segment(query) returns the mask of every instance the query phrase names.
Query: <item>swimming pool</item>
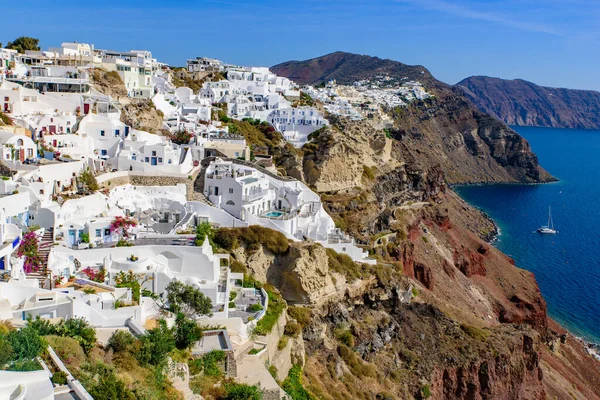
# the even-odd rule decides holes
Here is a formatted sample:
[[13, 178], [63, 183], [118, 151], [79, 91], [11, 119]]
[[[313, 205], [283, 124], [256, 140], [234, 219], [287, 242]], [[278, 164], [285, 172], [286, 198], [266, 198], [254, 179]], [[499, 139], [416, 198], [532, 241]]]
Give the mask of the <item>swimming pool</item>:
[[264, 216], [267, 217], [271, 218], [280, 217], [283, 215], [284, 215], [284, 213], [280, 211], [270, 211], [266, 213], [265, 212]]

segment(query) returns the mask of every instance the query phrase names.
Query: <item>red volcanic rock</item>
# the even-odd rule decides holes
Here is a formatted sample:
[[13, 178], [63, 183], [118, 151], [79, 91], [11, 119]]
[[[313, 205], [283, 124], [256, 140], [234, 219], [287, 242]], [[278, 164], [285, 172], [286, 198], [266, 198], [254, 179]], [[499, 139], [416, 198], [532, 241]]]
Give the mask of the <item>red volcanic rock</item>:
[[422, 264], [419, 263], [414, 266], [414, 277], [425, 286], [428, 290], [433, 290], [434, 284], [434, 280], [432, 272], [430, 268]]
[[532, 303], [517, 295], [513, 295], [510, 299], [510, 306], [506, 306], [501, 304], [495, 304], [495, 311], [500, 322], [505, 323], [523, 324], [524, 323], [529, 324], [538, 331], [544, 331], [547, 326], [547, 316], [545, 300], [543, 298], [539, 292]]
[[[467, 249], [463, 247], [462, 252], [458, 250], [455, 251], [454, 256], [455, 265], [466, 277], [470, 277], [474, 275], [486, 276], [486, 269], [484, 260], [484, 256], [479, 252], [475, 252]], [[465, 257], [465, 253], [469, 255]]]
[[483, 255], [487, 255], [489, 251], [489, 246], [485, 244], [482, 244], [477, 250], [478, 253]]
[[[440, 368], [436, 368], [433, 374], [431, 389], [431, 398], [440, 399], [521, 399], [544, 400], [546, 396], [542, 381], [543, 373], [539, 364], [540, 352], [533, 337], [524, 334], [521, 338], [514, 337], [513, 354], [501, 354], [497, 357], [484, 359], [464, 366]], [[522, 346], [518, 345], [521, 340]]]
[[415, 260], [414, 255], [414, 246], [412, 243], [408, 243], [404, 242], [399, 248], [403, 269], [404, 274], [410, 277], [414, 278], [414, 264]]

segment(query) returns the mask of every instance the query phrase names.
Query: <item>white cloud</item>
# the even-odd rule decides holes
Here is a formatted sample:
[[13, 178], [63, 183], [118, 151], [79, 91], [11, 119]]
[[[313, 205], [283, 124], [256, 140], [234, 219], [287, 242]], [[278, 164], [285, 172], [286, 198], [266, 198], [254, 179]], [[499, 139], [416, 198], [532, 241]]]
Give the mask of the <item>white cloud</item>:
[[557, 30], [550, 26], [533, 22], [526, 22], [498, 12], [480, 11], [469, 7], [440, 0], [395, 0], [401, 3], [409, 3], [420, 8], [452, 15], [463, 18], [494, 23], [526, 31], [544, 33], [554, 35], [563, 35]]

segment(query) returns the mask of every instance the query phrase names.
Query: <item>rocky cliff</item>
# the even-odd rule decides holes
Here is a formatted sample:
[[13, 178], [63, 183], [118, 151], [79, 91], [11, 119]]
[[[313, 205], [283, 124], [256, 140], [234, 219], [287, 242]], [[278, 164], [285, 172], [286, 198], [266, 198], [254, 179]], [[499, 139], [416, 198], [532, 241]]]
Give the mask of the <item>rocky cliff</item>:
[[[329, 79], [336, 79], [338, 83], [350, 84], [355, 81], [381, 74], [420, 81], [434, 97], [425, 101], [412, 102], [406, 107], [398, 107], [387, 111], [393, 118], [393, 125], [390, 129], [392, 136], [397, 139], [393, 157], [397, 159], [398, 155], [404, 160], [417, 160], [426, 166], [439, 166], [445, 174], [448, 183], [499, 182], [545, 182], [553, 179], [539, 164], [527, 141], [501, 122], [479, 111], [457, 90], [435, 79], [424, 67], [407, 65], [394, 61], [353, 54], [339, 52], [305, 61], [291, 61], [270, 68], [276, 73], [290, 78], [301, 84], [323, 82]], [[341, 134], [332, 140], [339, 146], [352, 146], [347, 142], [341, 145], [337, 139], [342, 137], [346, 129], [353, 129], [350, 122], [333, 120]], [[356, 152], [360, 152], [365, 147], [355, 146]], [[335, 152], [335, 145], [330, 149]]]
[[[285, 250], [269, 251], [266, 245], [244, 244], [235, 253], [236, 262], [243, 264], [246, 272], [277, 287], [289, 304], [309, 307], [311, 319], [303, 322], [304, 356], [303, 385], [314, 399], [544, 399], [548, 396], [596, 399], [600, 364], [586, 354], [582, 344], [567, 335], [561, 345], [561, 334], [547, 316], [545, 302], [532, 274], [515, 266], [513, 261], [485, 241], [496, 232], [493, 222], [457, 197], [447, 185], [448, 181], [471, 181], [476, 176], [500, 180], [530, 179], [536, 169], [529, 151], [520, 140], [511, 141], [510, 131], [503, 137], [504, 124], [473, 110], [462, 126], [460, 114], [453, 115], [453, 123], [460, 125], [454, 132], [463, 132], [468, 123], [482, 124], [476, 139], [460, 142], [466, 149], [486, 151], [487, 165], [457, 159], [458, 145], [434, 145], [419, 136], [434, 138], [437, 133], [413, 112], [403, 126], [413, 125], [414, 131], [402, 131], [399, 123], [389, 139], [384, 132], [371, 128], [367, 123], [331, 118], [332, 125], [315, 133], [301, 151], [280, 154], [280, 169], [305, 180], [322, 198], [325, 207], [339, 227], [352, 234], [378, 262], [375, 266], [360, 265], [315, 243], [293, 243]], [[485, 141], [500, 140], [490, 148]]]
[[511, 125], [550, 127], [564, 128], [600, 129], [600, 92], [589, 90], [579, 90], [544, 87], [521, 79], [511, 80], [481, 76], [472, 76], [460, 82], [455, 86], [464, 91], [465, 95], [481, 110]]

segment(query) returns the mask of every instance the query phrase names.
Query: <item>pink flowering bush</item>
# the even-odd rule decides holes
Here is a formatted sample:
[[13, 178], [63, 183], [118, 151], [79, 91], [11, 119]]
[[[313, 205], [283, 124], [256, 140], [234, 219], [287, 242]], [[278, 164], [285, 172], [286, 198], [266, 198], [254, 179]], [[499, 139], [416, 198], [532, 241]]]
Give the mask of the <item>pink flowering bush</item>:
[[137, 225], [135, 221], [131, 219], [126, 217], [116, 216], [114, 220], [111, 222], [110, 229], [110, 233], [117, 233], [121, 236], [125, 237], [125, 238], [129, 237], [128, 229]]
[[28, 232], [23, 236], [20, 244], [16, 252], [18, 258], [25, 257], [24, 265], [24, 269], [25, 273], [37, 272], [42, 266], [42, 260], [39, 254], [39, 241], [37, 235], [33, 232]]
[[84, 269], [81, 272], [86, 275], [89, 280], [100, 283], [103, 283], [105, 279], [105, 270], [103, 269], [97, 270], [90, 268], [92, 267], [88, 267]]

